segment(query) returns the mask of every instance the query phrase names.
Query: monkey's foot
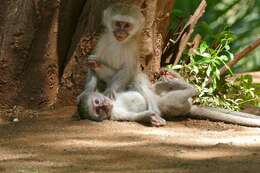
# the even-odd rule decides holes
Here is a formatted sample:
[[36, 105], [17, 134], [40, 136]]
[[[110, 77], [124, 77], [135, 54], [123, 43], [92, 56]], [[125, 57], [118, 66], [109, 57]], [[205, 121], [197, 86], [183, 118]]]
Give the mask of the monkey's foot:
[[159, 116], [154, 113], [153, 112], [150, 116], [150, 122], [152, 126], [157, 127], [165, 126], [166, 124], [166, 120], [165, 120]]

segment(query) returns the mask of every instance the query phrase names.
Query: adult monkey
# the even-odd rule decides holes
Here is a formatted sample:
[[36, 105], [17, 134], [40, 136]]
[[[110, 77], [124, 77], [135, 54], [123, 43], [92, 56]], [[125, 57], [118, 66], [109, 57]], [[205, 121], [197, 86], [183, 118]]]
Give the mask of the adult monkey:
[[[169, 80], [155, 83], [154, 90], [157, 96], [156, 99], [161, 111], [163, 116], [167, 118], [181, 116], [186, 114], [196, 118], [208, 118], [214, 120], [222, 121], [230, 123], [248, 126], [255, 126], [260, 127], [260, 117], [250, 114], [239, 112], [234, 112], [222, 109], [209, 108], [192, 105], [191, 101], [191, 97], [197, 94], [197, 92], [192, 85], [189, 84], [180, 78], [176, 79], [177, 78]], [[161, 126], [165, 125], [165, 121], [148, 110], [147, 109], [147, 105], [145, 99], [141, 94], [136, 91], [124, 91], [126, 92], [119, 93], [116, 100], [112, 100], [100, 93], [95, 92], [86, 100], [84, 106], [88, 107], [88, 111], [87, 118], [97, 121], [101, 121], [107, 119], [125, 121], [131, 121], [150, 122], [154, 126]]]
[[[148, 104], [148, 110], [160, 117], [160, 112], [158, 107], [154, 100], [154, 95], [149, 86], [150, 85], [145, 75], [138, 75], [142, 73], [138, 68], [137, 61], [139, 57], [139, 49], [140, 37], [144, 24], [144, 17], [139, 8], [133, 5], [124, 4], [120, 3], [116, 3], [105, 10], [103, 17], [103, 23], [106, 30], [101, 36], [94, 51], [94, 54], [87, 60], [90, 67], [87, 74], [87, 79], [84, 91], [77, 98], [80, 116], [84, 118], [84, 106], [81, 106], [86, 98], [92, 93], [96, 91], [97, 85], [101, 83], [100, 81], [105, 82], [106, 86], [103, 94], [114, 100], [117, 92], [126, 90], [130, 85], [143, 95]], [[136, 76], [142, 76], [142, 80], [137, 81], [135, 80]]]

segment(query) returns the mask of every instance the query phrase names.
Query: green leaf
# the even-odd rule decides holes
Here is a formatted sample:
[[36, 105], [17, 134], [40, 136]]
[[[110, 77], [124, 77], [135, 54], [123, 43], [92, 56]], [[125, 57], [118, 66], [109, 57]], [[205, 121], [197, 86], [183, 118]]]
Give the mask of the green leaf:
[[203, 57], [207, 58], [211, 58], [211, 54], [206, 52], [204, 52], [200, 55]]
[[212, 69], [210, 65], [209, 65], [206, 73], [209, 78], [212, 70]]
[[211, 62], [211, 59], [209, 57], [198, 56], [194, 57], [193, 61], [194, 59], [194, 63], [203, 64], [207, 64]]
[[169, 65], [167, 65], [166, 68], [167, 69], [169, 70], [173, 68], [173, 65], [171, 64]]
[[196, 75], [197, 74], [199, 73], [199, 68], [196, 66], [193, 67], [193, 73], [194, 71]]
[[221, 55], [219, 58], [223, 61], [227, 62], [229, 59], [226, 55]]
[[185, 15], [184, 11], [183, 11], [179, 9], [174, 9], [173, 14], [173, 16], [177, 17], [181, 17], [185, 16]]
[[174, 67], [173, 65], [171, 69], [175, 70], [179, 70], [179, 69], [183, 68], [183, 65], [174, 65]]
[[229, 56], [229, 57], [232, 61], [234, 58], [234, 54], [230, 52], [227, 52]]
[[215, 71], [216, 76], [219, 81], [220, 79], [220, 73], [219, 69], [216, 68]]
[[207, 50], [208, 46], [206, 42], [204, 40], [200, 45], [199, 50], [201, 54], [205, 52]]
[[230, 46], [227, 44], [226, 43], [224, 48], [226, 48], [224, 49], [228, 51], [229, 49], [230, 51]]

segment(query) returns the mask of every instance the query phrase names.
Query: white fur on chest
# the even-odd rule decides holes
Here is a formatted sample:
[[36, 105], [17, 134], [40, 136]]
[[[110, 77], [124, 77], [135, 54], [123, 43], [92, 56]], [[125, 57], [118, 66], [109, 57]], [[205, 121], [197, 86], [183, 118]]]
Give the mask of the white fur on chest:
[[116, 100], [113, 107], [116, 108], [121, 108], [126, 110], [124, 111], [131, 112], [141, 112], [147, 110], [147, 104], [145, 98], [139, 93], [135, 91], [127, 91], [129, 92], [125, 92], [119, 93], [117, 95]]
[[107, 34], [104, 34], [99, 41], [95, 51], [97, 58], [98, 61], [105, 64], [114, 69], [117, 70], [126, 64], [127, 66], [130, 62], [132, 64], [136, 64], [137, 58], [137, 43], [133, 41], [130, 41], [126, 43], [120, 43], [116, 41], [114, 37]]

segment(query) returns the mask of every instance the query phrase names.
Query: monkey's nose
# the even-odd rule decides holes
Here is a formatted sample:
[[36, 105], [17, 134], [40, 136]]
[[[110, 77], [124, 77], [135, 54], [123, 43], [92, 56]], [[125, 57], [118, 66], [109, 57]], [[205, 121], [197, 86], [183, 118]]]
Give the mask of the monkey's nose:
[[114, 34], [116, 38], [119, 42], [124, 41], [128, 36], [129, 35], [125, 32], [121, 31], [119, 32], [114, 32]]

